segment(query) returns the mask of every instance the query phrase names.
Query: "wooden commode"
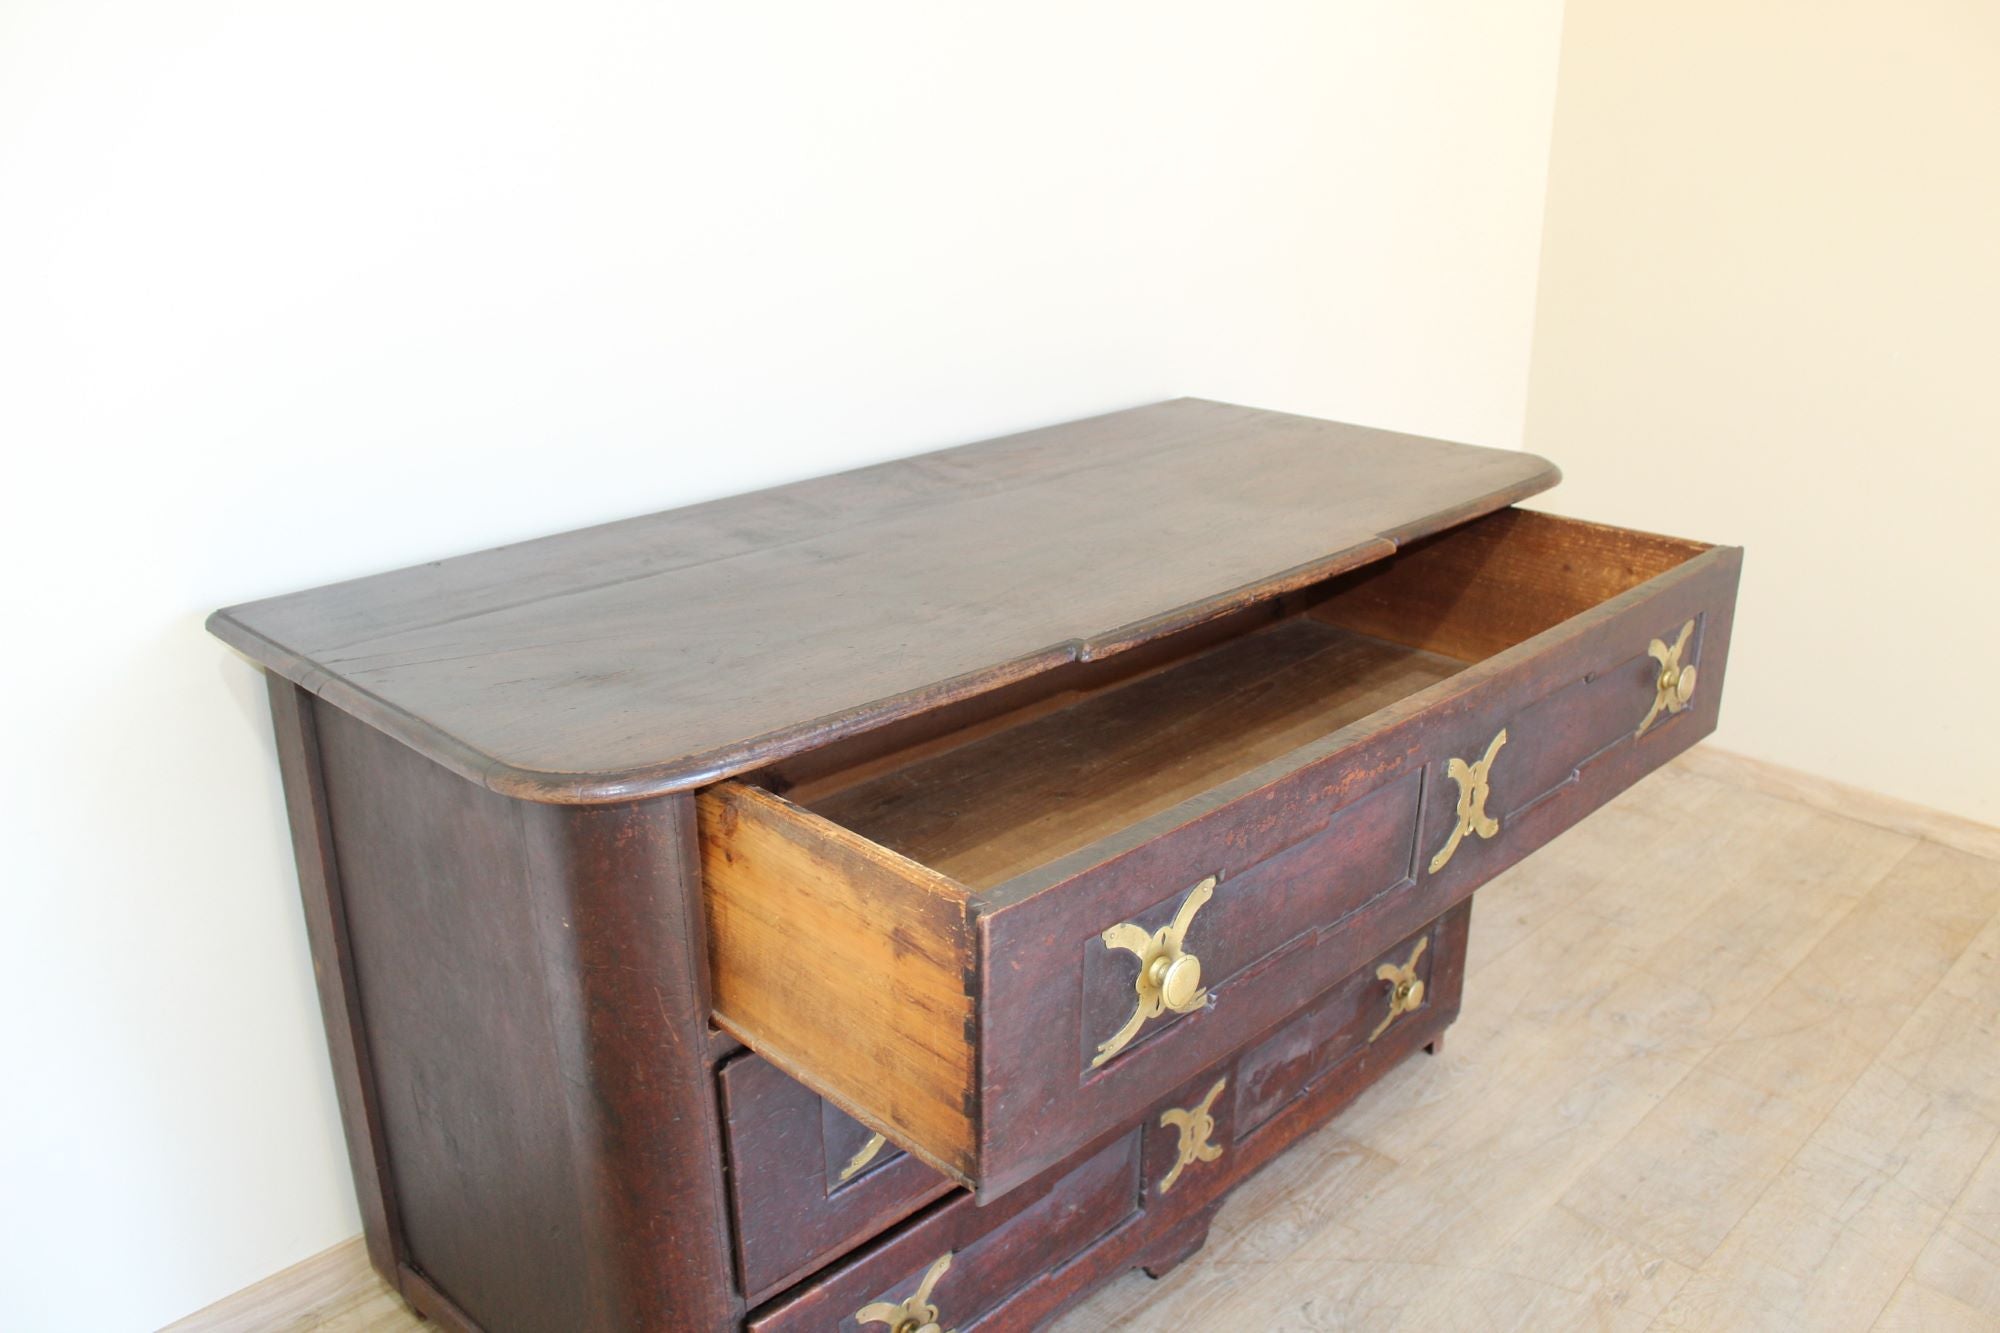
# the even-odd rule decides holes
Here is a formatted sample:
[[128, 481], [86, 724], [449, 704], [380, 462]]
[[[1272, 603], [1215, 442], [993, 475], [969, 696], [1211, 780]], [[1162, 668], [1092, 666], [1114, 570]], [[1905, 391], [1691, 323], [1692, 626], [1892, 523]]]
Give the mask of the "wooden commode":
[[942, 1333], [1029, 1328], [1134, 1265], [1158, 1274], [1198, 1248], [1227, 1191], [1448, 1026], [1457, 1013], [1473, 891], [1715, 727], [1742, 553], [1511, 508], [1559, 479], [1541, 458], [1184, 399], [222, 610], [210, 628], [267, 669], [318, 981], [372, 1262], [417, 1309], [448, 1329]]

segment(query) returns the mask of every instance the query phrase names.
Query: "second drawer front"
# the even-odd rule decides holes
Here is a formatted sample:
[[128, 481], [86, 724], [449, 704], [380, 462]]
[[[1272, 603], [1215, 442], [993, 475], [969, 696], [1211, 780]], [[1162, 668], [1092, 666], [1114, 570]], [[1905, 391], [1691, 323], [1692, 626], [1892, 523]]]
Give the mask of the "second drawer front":
[[944, 1176], [884, 1140], [758, 1056], [746, 1053], [724, 1067], [720, 1075], [736, 1220], [737, 1255], [748, 1300], [755, 1303], [892, 1224], [953, 1187]]
[[[1228, 1190], [1452, 1020], [1459, 1008], [1469, 903], [1396, 944], [1233, 1057], [1194, 1075], [1108, 1146], [983, 1208], [959, 1194], [752, 1317], [752, 1333], [883, 1333], [901, 1318], [934, 1310], [939, 1327], [967, 1330], [1032, 1328], [1075, 1292], [1080, 1281], [1068, 1276], [1089, 1252], [1116, 1251], [1079, 1285], [1088, 1286], [1143, 1258], [1160, 1238], [1209, 1213]], [[1401, 990], [1408, 1008], [1392, 1003], [1400, 982], [1422, 981], [1422, 991]]]
[[748, 1320], [749, 1333], [882, 1333], [925, 1305], [940, 1328], [971, 1327], [1006, 1303], [1007, 1298], [1053, 1264], [1084, 1249], [1138, 1211], [1140, 1192], [1140, 1136], [1135, 1130], [1102, 1149], [1046, 1189], [1027, 1189], [981, 1209], [965, 1194], [832, 1271], [802, 1293]]
[[[892, 1146], [877, 1143], [866, 1129], [756, 1055], [745, 1054], [725, 1067], [721, 1076], [738, 1222], [737, 1243], [749, 1301], [754, 1305], [950, 1190], [948, 1180]], [[1179, 1189], [1179, 1203], [1211, 1191], [1210, 1155], [1253, 1133], [1334, 1069], [1370, 1050], [1378, 1039], [1411, 1026], [1448, 1022], [1457, 1012], [1469, 904], [1393, 945], [1276, 1029], [1168, 1099], [1182, 1110], [1185, 1129], [1193, 1134], [1198, 1113], [1209, 1118], [1199, 1131], [1203, 1152], [1177, 1164], [1183, 1142], [1170, 1118], [1151, 1113], [1142, 1120], [1147, 1198]]]

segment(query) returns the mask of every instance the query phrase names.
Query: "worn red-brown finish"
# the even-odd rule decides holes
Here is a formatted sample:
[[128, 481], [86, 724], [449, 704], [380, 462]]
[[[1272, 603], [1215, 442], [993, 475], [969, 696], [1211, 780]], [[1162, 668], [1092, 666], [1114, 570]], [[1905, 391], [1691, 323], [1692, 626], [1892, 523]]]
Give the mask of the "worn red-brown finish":
[[1139, 1134], [1135, 1130], [1122, 1135], [1044, 1185], [982, 1209], [962, 1193], [857, 1258], [844, 1262], [813, 1283], [802, 1295], [750, 1320], [755, 1333], [856, 1333], [864, 1327], [853, 1315], [865, 1306], [880, 1301], [902, 1302], [914, 1294], [928, 1269], [943, 1255], [952, 1255], [951, 1265], [932, 1291], [932, 1300], [946, 1325], [970, 1324], [1000, 1307], [1047, 1268], [1051, 1257], [1080, 1252], [1137, 1214], [1141, 1203]]
[[[1162, 1275], [1199, 1248], [1217, 1207], [1229, 1190], [1386, 1071], [1441, 1033], [1456, 1015], [1462, 987], [1468, 904], [1384, 953], [1401, 962], [1419, 937], [1429, 941], [1423, 969], [1431, 987], [1424, 1006], [1399, 1019], [1372, 1045], [1365, 1035], [1387, 1006], [1387, 987], [1370, 968], [1336, 985], [1325, 998], [1271, 1033], [1237, 1059], [1201, 1069], [1136, 1123], [1139, 1149], [1128, 1132], [981, 1209], [962, 1192], [749, 1319], [753, 1333], [806, 1333], [828, 1328], [861, 1333], [851, 1315], [870, 1301], [907, 1299], [937, 1256], [952, 1252], [953, 1262], [932, 1293], [944, 1325], [985, 1333], [1032, 1328], [1094, 1287], [1132, 1267]], [[1225, 1084], [1212, 1109], [1220, 1158], [1186, 1167], [1168, 1191], [1159, 1188], [1177, 1157], [1179, 1134], [1160, 1120], [1161, 1111], [1197, 1104], [1219, 1078]], [[1271, 1083], [1272, 1050], [1289, 1050], [1284, 1087]]]
[[[371, 1258], [419, 1312], [456, 1333], [857, 1329], [858, 1308], [908, 1296], [941, 1253], [954, 1256], [935, 1293], [945, 1325], [968, 1333], [1031, 1328], [1128, 1267], [1163, 1273], [1198, 1248], [1227, 1192], [1412, 1052], [1439, 1044], [1459, 1005], [1472, 894], [1481, 884], [1713, 729], [1723, 683], [1741, 553], [1505, 509], [1557, 477], [1542, 460], [1187, 399], [231, 609], [210, 624], [266, 666], [323, 1014]], [[892, 1147], [846, 1183], [836, 1179], [869, 1127], [715, 1029], [694, 791], [736, 773], [906, 855], [937, 853], [963, 879], [977, 1197]], [[1190, 885], [1213, 873], [1217, 892], [1189, 933], [1213, 1003], [1154, 1023], [1102, 1069], [1089, 1059], [1130, 1008], [1133, 961], [1101, 945], [1106, 925], [1164, 923]], [[1486, 809], [1501, 825], [1429, 870], [1456, 817], [1450, 759], [1476, 759], [1504, 726]], [[1634, 735], [1658, 674], [1645, 646], [1687, 623], [1701, 682], [1690, 707]], [[1199, 1100], [1216, 1081], [1216, 1161], [1192, 1165], [1164, 1192], [1178, 1137], [1159, 1115]], [[1426, 1002], [1368, 1041], [1389, 999], [1376, 971], [1421, 940]], [[1043, 764], [1065, 740], [1104, 748]]]
[[[1463, 960], [1470, 905], [1468, 901], [1414, 938], [1398, 941], [1242, 1054], [1237, 1061], [1230, 1101], [1236, 1134], [1247, 1134], [1264, 1124], [1330, 1069], [1360, 1052], [1386, 1019], [1391, 1030], [1420, 1016], [1450, 1022], [1459, 1003], [1459, 968]], [[1387, 1002], [1389, 987], [1377, 970], [1384, 965], [1407, 965], [1415, 952], [1414, 973], [1427, 987], [1421, 1008], [1390, 1019]]]
[[871, 1132], [758, 1056], [745, 1053], [720, 1070], [739, 1267], [748, 1299], [754, 1304], [953, 1189], [952, 1182], [912, 1156], [885, 1144], [863, 1168], [843, 1182], [841, 1171], [869, 1141]]
[[720, 1149], [699, 986], [699, 922], [691, 913], [687, 798], [612, 808], [523, 804], [479, 788], [323, 702], [314, 707], [332, 852], [345, 901], [354, 996], [365, 1024], [375, 1097], [370, 1139], [388, 1165], [400, 1231], [392, 1234], [399, 1260], [482, 1328], [727, 1328], [740, 1307], [727, 1252]]
[[354, 955], [328, 818], [318, 730], [311, 696], [280, 677], [268, 676], [267, 683], [313, 965], [365, 1239], [372, 1266], [401, 1287], [400, 1268], [405, 1243], [393, 1193], [372, 1054], [354, 978]]

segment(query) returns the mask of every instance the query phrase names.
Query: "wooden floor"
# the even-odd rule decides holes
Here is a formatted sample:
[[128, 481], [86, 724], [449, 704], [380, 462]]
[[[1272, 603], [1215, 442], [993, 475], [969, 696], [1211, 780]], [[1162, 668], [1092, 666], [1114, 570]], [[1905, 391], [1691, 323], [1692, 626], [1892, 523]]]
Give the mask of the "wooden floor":
[[[1057, 1324], [1060, 1333], [1124, 1330], [1943, 1330], [2000, 1328], [2000, 835], [1697, 750], [1480, 893], [1463, 1012], [1441, 1056], [1413, 1060], [1242, 1188], [1221, 1212], [1207, 1249], [1159, 1282], [1128, 1274]], [[178, 1328], [413, 1331], [419, 1325], [365, 1272], [355, 1243], [226, 1303]]]

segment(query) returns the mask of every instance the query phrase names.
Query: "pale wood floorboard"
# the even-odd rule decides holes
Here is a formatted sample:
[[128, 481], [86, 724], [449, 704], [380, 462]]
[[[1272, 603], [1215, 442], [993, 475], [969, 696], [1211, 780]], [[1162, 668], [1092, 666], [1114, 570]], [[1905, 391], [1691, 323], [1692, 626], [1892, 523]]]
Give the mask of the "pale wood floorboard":
[[170, 1325], [163, 1333], [361, 1333], [410, 1333], [429, 1327], [409, 1310], [397, 1293], [378, 1279], [370, 1267], [360, 1237], [353, 1238], [196, 1314]]
[[[1221, 1211], [1207, 1248], [1160, 1281], [1128, 1273], [1056, 1324], [1057, 1333], [1225, 1328], [1232, 1330], [2000, 1330], [2000, 865], [1981, 836], [1949, 824], [1943, 839], [1905, 809], [1842, 811], [1840, 799], [1801, 800], [1796, 777], [1697, 752], [1651, 778], [1479, 895], [1463, 1013], [1441, 1056], [1411, 1061], [1244, 1186]], [[421, 1327], [367, 1271], [355, 1241], [174, 1327], [400, 1333]]]

